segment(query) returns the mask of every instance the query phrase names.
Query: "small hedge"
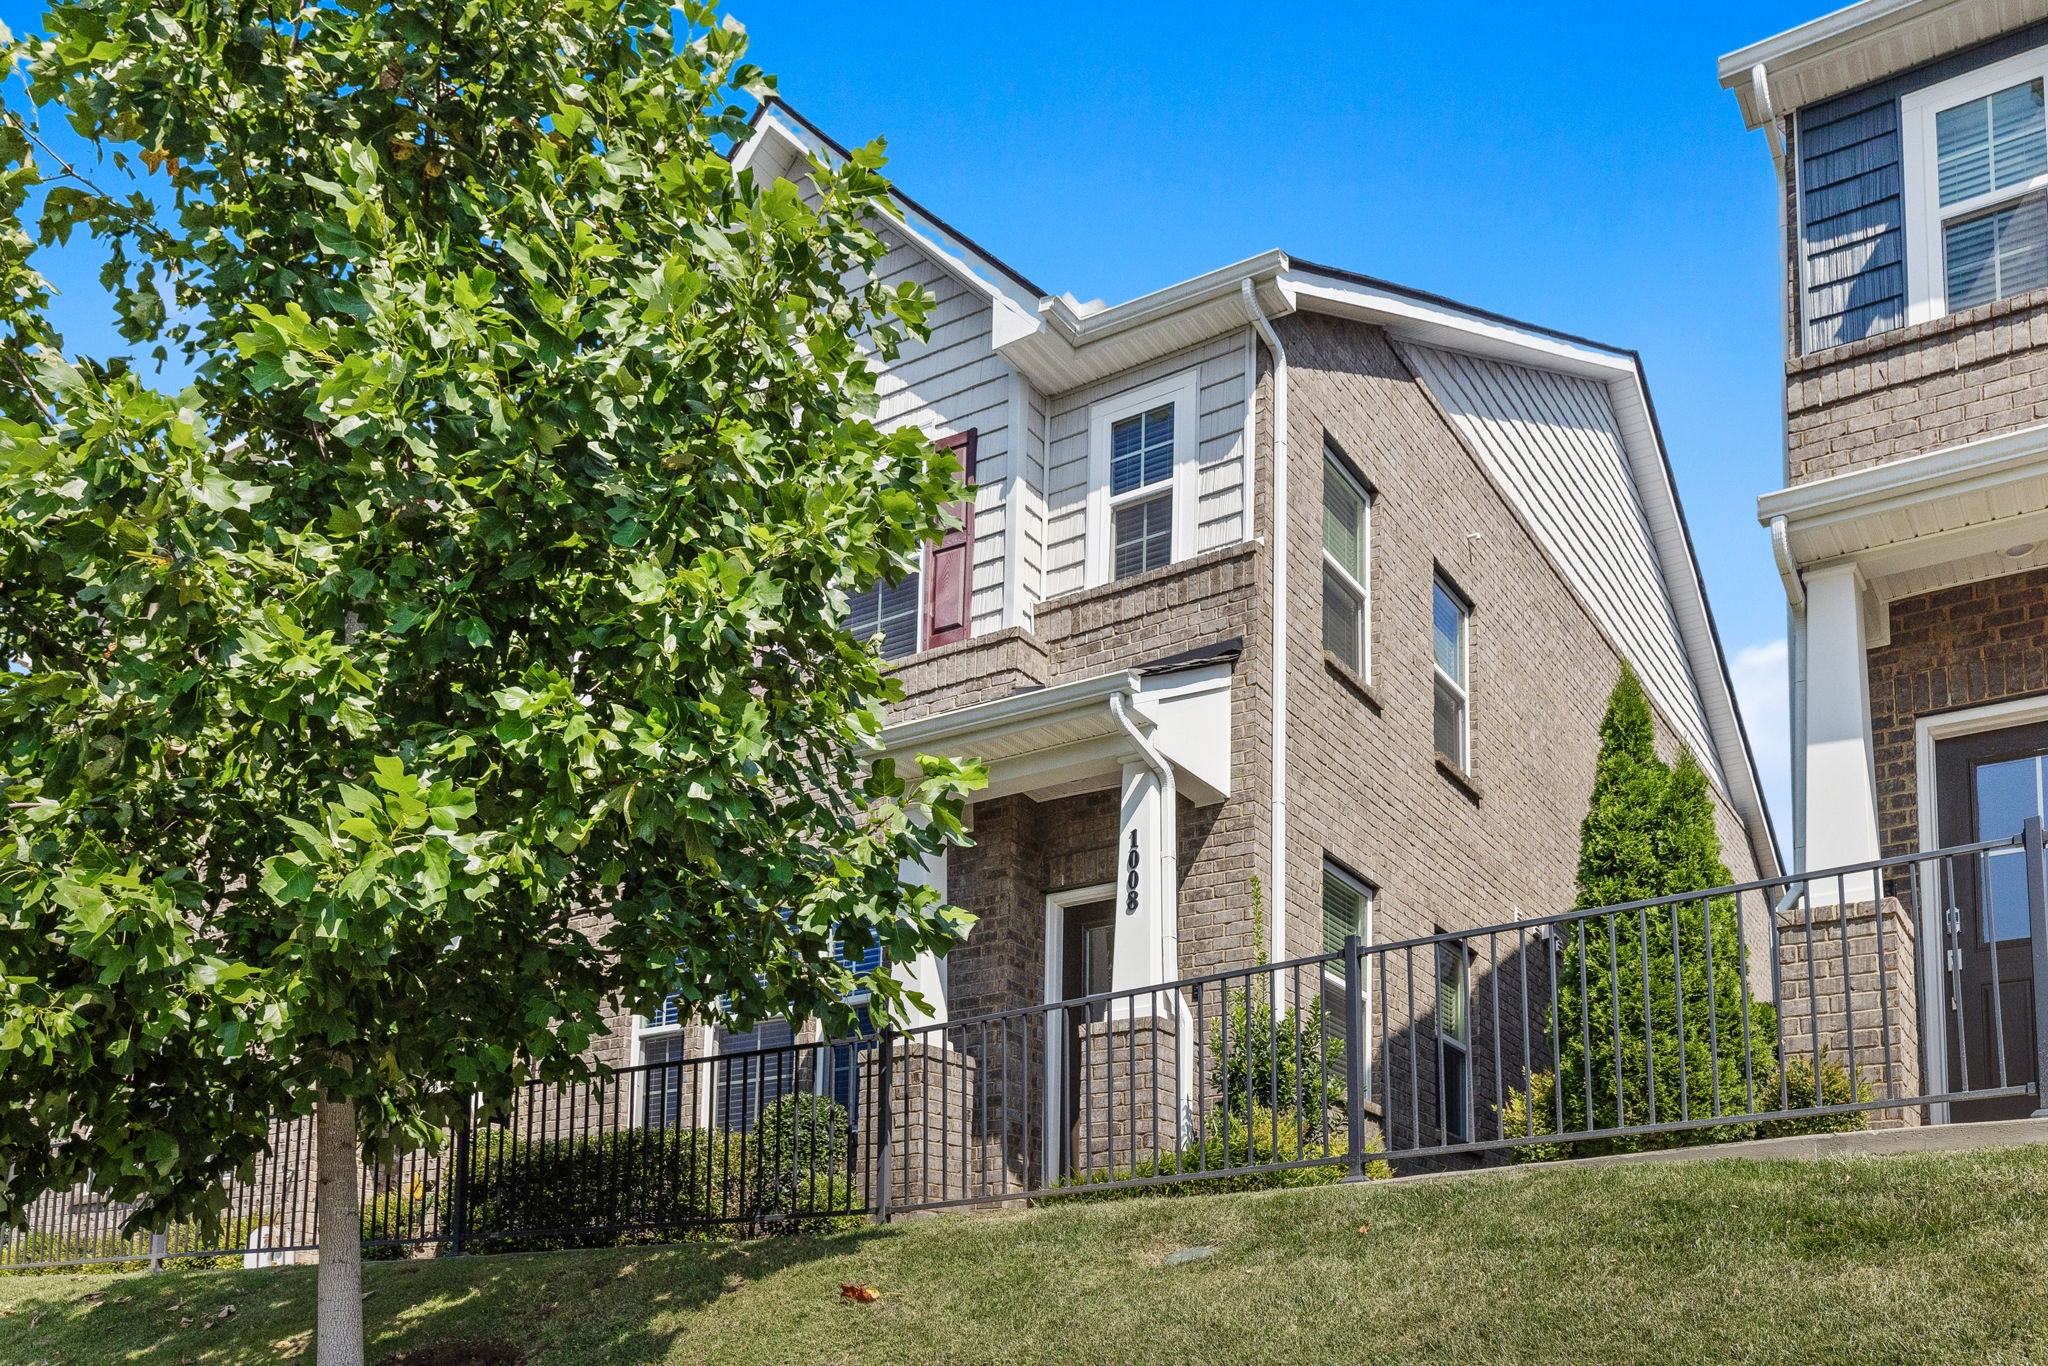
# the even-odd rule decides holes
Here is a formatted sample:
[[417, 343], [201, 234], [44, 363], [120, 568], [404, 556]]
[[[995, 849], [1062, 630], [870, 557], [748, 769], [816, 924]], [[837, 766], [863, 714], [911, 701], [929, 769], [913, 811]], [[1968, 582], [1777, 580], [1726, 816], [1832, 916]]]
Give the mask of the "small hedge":
[[[1065, 1189], [1045, 1197], [1041, 1203], [1120, 1200], [1145, 1196], [1174, 1196], [1319, 1186], [1340, 1182], [1350, 1174], [1346, 1163], [1245, 1172], [1242, 1168], [1347, 1156], [1349, 1149], [1343, 1125], [1338, 1116], [1312, 1117], [1254, 1107], [1246, 1115], [1219, 1111], [1206, 1119], [1203, 1132], [1176, 1153], [1160, 1154], [1127, 1168], [1107, 1169], [1064, 1181]], [[1365, 1163], [1367, 1179], [1386, 1179], [1393, 1174], [1387, 1162], [1376, 1158]], [[1177, 1176], [1188, 1178], [1100, 1190], [1088, 1189], [1101, 1184]], [[1377, 1153], [1384, 1149], [1376, 1136], [1368, 1140], [1367, 1151]]]
[[786, 1096], [766, 1107], [752, 1132], [686, 1129], [630, 1130], [578, 1139], [528, 1141], [497, 1129], [477, 1134], [468, 1197], [468, 1249], [479, 1253], [718, 1239], [772, 1233], [815, 1232], [864, 1224], [861, 1198], [846, 1172], [846, 1111], [826, 1097]]
[[[1706, 1145], [1755, 1139], [1867, 1130], [1870, 1122], [1867, 1110], [1839, 1114], [1764, 1121], [1742, 1119], [1693, 1129], [1598, 1140], [1525, 1143], [1511, 1150], [1514, 1161], [1531, 1162]], [[1772, 1060], [1758, 1060], [1753, 1082], [1757, 1105], [1776, 1108], [1782, 1089], [1792, 1108], [1835, 1106], [1873, 1099], [1877, 1092], [1868, 1082], [1852, 1078], [1847, 1068], [1823, 1051], [1818, 1090], [1811, 1055], [1795, 1054], [1780, 1067]], [[1527, 1088], [1513, 1093], [1498, 1112], [1505, 1138], [1532, 1132], [1531, 1107], [1535, 1113], [1532, 1129], [1539, 1134], [1555, 1128], [1554, 1073], [1538, 1073]], [[1739, 1082], [1731, 1096], [1724, 1080], [1723, 1105], [1741, 1105], [1747, 1097]], [[1712, 1096], [1693, 1095], [1695, 1114]]]
[[[5, 1247], [9, 1262], [50, 1262], [58, 1265], [36, 1266], [0, 1265], [0, 1274], [27, 1275], [76, 1274], [81, 1268], [93, 1274], [119, 1274], [145, 1271], [149, 1265], [147, 1256], [106, 1261], [91, 1260], [110, 1254], [107, 1238], [39, 1230], [30, 1230]], [[198, 1254], [189, 1250], [199, 1247], [243, 1248], [259, 1221], [245, 1218], [225, 1221], [217, 1237], [205, 1237], [198, 1225], [182, 1224], [170, 1229], [165, 1267], [172, 1270], [240, 1268], [244, 1254], [240, 1251]], [[146, 1246], [146, 1234], [137, 1240]]]
[[422, 1187], [409, 1192], [391, 1191], [365, 1202], [362, 1212], [362, 1259], [369, 1261], [407, 1260], [415, 1255], [417, 1247], [432, 1246], [429, 1234], [437, 1229], [438, 1193]]

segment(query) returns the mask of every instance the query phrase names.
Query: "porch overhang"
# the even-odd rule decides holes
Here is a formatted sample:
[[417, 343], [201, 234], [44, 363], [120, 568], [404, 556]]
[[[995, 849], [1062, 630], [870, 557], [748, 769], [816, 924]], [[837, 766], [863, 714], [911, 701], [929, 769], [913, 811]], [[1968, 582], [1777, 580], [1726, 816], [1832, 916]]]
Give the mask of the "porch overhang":
[[1853, 567], [1862, 580], [1868, 629], [1873, 646], [1887, 643], [1889, 604], [1899, 599], [2048, 565], [2048, 423], [1779, 490], [1759, 498], [1759, 519], [1772, 530], [1789, 595], [1798, 602], [1801, 576], [1819, 571]]
[[1122, 696], [1127, 713], [1148, 742], [1172, 767], [1179, 790], [1198, 806], [1215, 805], [1231, 796], [1230, 727], [1231, 665], [1225, 661], [1166, 672], [1120, 670], [1022, 693], [885, 728], [880, 741], [885, 755], [905, 760], [919, 753], [939, 753], [978, 760], [988, 769], [989, 783], [976, 800], [1023, 794], [1041, 801], [1119, 786], [1126, 765], [1143, 757], [1112, 711], [1109, 699]]

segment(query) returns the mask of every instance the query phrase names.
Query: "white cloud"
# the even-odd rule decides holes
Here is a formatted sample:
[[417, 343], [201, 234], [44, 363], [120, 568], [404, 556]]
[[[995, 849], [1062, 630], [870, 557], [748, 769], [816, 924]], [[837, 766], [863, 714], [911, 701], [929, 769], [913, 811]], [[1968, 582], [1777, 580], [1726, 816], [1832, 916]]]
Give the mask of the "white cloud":
[[1789, 839], [1792, 813], [1790, 787], [1791, 738], [1786, 639], [1781, 638], [1742, 647], [1730, 662], [1731, 680], [1745, 724], [1761, 785], [1781, 841]]

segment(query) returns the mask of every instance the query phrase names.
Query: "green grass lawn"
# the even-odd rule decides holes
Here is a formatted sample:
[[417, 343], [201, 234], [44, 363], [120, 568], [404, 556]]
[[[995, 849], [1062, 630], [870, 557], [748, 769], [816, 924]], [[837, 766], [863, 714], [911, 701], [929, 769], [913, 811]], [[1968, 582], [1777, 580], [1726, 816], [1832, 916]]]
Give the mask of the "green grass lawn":
[[[372, 1360], [452, 1339], [498, 1339], [522, 1348], [529, 1366], [719, 1363], [1340, 1362], [2048, 1362], [2048, 1147], [1979, 1153], [1798, 1162], [1627, 1166], [1424, 1183], [1132, 1201], [995, 1216], [935, 1218], [823, 1237], [672, 1249], [628, 1249], [373, 1265], [366, 1273]], [[0, 1276], [0, 1364], [310, 1362], [311, 1268], [105, 1277]], [[841, 1298], [841, 1283], [872, 1285], [881, 1298], [862, 1305]], [[1170, 1253], [1214, 1246], [1211, 1256], [1167, 1264]]]

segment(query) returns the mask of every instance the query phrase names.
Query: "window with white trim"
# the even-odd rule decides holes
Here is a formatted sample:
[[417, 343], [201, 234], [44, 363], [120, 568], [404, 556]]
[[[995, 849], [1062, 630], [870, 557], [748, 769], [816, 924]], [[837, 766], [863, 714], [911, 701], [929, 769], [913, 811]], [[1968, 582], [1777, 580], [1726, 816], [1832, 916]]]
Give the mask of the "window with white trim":
[[1091, 448], [1090, 465], [1088, 582], [1093, 586], [1159, 568], [1194, 552], [1199, 502], [1197, 467], [1200, 383], [1197, 371], [1189, 371], [1094, 404], [1090, 409]]
[[1371, 918], [1377, 892], [1370, 885], [1353, 876], [1332, 861], [1326, 859], [1323, 866], [1322, 903], [1322, 953], [1343, 953], [1346, 939], [1355, 934], [1368, 944], [1371, 939]]
[[1462, 774], [1470, 771], [1469, 736], [1469, 607], [1462, 597], [1439, 576], [1433, 584], [1432, 633], [1434, 688], [1434, 742], [1437, 753]]
[[1370, 492], [1326, 443], [1323, 490], [1323, 567], [1322, 586], [1323, 648], [1361, 677], [1369, 677], [1370, 653], [1369, 624], [1369, 534]]
[[894, 660], [915, 653], [918, 649], [920, 606], [920, 573], [914, 570], [895, 584], [877, 584], [866, 590], [849, 594], [848, 632], [860, 641], [880, 637], [879, 652], [884, 659]]
[[2044, 113], [2044, 88], [2048, 88], [2048, 57], [2036, 50], [1905, 96], [1900, 106], [1908, 222], [1907, 263], [1910, 321], [1918, 322], [2048, 286], [2048, 113]]
[[[1373, 914], [1377, 896], [1377, 889], [1326, 857], [1323, 864], [1321, 946], [1324, 954], [1343, 954], [1347, 938], [1355, 933], [1366, 946], [1372, 942]], [[1344, 996], [1345, 978], [1342, 960], [1325, 964], [1323, 976], [1323, 1023], [1327, 1036], [1348, 1048], [1355, 1046], [1368, 1050], [1363, 1057], [1367, 1094], [1371, 1095], [1373, 1059], [1369, 1050], [1372, 1035], [1372, 975], [1370, 959], [1362, 963], [1361, 1017], [1366, 1023], [1362, 1038], [1355, 1041], [1346, 1038], [1348, 1016]]]

